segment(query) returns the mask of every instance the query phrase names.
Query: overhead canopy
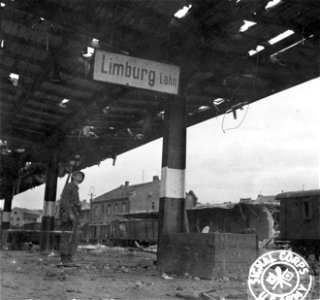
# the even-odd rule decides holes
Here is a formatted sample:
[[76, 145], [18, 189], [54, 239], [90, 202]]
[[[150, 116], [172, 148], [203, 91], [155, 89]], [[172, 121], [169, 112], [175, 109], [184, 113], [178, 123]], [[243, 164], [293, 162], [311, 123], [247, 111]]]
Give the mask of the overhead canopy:
[[[319, 76], [319, 49], [320, 13], [318, 0], [285, 0], [281, 1], [223, 0], [208, 1], [162, 0], [137, 1], [63, 0], [1, 0], [0, 62], [1, 160], [0, 199], [14, 185], [18, 193], [45, 182], [46, 163], [55, 152], [58, 156], [61, 177], [66, 171], [65, 166], [71, 161], [75, 161], [75, 169], [81, 169], [97, 164], [106, 158], [114, 158], [118, 155], [162, 136], [164, 107], [168, 101], [187, 101], [187, 118], [188, 126], [228, 112], [233, 112], [245, 105]], [[93, 80], [94, 59], [98, 49], [180, 67], [179, 96], [164, 92]], [[173, 15], [185, 6], [190, 8], [182, 19]]]

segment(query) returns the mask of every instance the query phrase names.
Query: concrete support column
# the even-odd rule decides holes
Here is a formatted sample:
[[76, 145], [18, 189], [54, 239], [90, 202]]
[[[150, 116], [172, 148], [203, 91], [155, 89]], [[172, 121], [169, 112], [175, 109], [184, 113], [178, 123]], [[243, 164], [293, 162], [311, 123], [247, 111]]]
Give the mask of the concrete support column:
[[[185, 231], [184, 224], [185, 196], [185, 179], [186, 157], [186, 102], [185, 98], [177, 97], [170, 102], [165, 110], [165, 131], [163, 141], [162, 170], [161, 173], [160, 198], [159, 208], [158, 231], [158, 241], [160, 241], [160, 235], [163, 233], [179, 233]], [[161, 246], [158, 242], [158, 246], [161, 247]]]
[[56, 199], [57, 180], [58, 174], [58, 163], [57, 154], [55, 153], [50, 160], [47, 165], [46, 176], [46, 180], [44, 202], [41, 231], [40, 240], [40, 251], [48, 251], [53, 249], [54, 240], [54, 236], [52, 232], [54, 228], [55, 203]]
[[8, 193], [5, 198], [4, 207], [2, 215], [2, 229], [9, 229], [10, 225], [10, 220], [12, 205], [13, 194], [12, 193]]
[[4, 246], [6, 246], [8, 237], [8, 230], [10, 227], [10, 220], [12, 204], [13, 194], [13, 190], [12, 192], [10, 191], [5, 197], [4, 208], [2, 214], [1, 233], [1, 248]]

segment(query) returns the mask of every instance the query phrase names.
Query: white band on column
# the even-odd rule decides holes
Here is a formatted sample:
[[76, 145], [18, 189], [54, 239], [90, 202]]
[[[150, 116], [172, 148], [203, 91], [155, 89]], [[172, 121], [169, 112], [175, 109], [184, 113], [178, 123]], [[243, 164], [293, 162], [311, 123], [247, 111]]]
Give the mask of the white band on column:
[[185, 198], [185, 169], [181, 170], [177, 169], [172, 169], [167, 167], [163, 167], [161, 171], [160, 197], [177, 198]]
[[48, 216], [53, 217], [55, 214], [55, 202], [51, 201], [44, 201], [43, 217], [44, 216]]
[[11, 212], [5, 211], [3, 211], [2, 214], [2, 222], [10, 222], [10, 218]]

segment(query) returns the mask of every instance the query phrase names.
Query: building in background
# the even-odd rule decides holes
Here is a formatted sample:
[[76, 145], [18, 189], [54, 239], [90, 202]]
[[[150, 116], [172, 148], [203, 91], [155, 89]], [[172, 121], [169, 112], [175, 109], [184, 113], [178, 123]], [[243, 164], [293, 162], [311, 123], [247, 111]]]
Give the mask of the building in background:
[[89, 224], [90, 220], [90, 202], [87, 202], [87, 200], [82, 200], [81, 203], [81, 207], [79, 220], [80, 222], [80, 226], [85, 224]]
[[23, 228], [24, 225], [29, 224], [41, 223], [42, 211], [43, 210], [32, 210], [24, 208], [16, 207], [12, 209], [10, 219], [10, 227], [13, 228]]
[[[160, 180], [158, 176], [154, 176], [152, 181], [150, 182], [132, 185], [127, 181], [119, 187], [97, 197], [92, 200], [91, 215], [91, 224], [110, 224], [112, 221], [121, 219], [124, 215], [151, 212], [159, 212], [160, 186]], [[186, 208], [188, 209], [197, 205], [197, 198], [193, 191], [188, 192], [190, 193], [186, 193]]]

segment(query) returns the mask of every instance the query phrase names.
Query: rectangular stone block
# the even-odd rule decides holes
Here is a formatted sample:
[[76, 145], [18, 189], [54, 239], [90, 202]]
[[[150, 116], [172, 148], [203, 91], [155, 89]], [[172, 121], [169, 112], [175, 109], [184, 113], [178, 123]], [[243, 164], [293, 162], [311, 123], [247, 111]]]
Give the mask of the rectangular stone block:
[[205, 234], [201, 233], [177, 233], [175, 234], [165, 234], [161, 235], [158, 251], [158, 257], [157, 264], [159, 271], [171, 274], [183, 275], [188, 272], [191, 275], [206, 279], [211, 279], [218, 276], [238, 275], [243, 276], [248, 273], [250, 267], [258, 255], [256, 234], [209, 233]]

